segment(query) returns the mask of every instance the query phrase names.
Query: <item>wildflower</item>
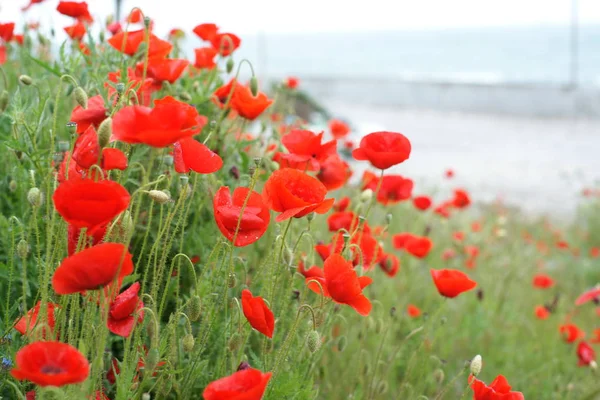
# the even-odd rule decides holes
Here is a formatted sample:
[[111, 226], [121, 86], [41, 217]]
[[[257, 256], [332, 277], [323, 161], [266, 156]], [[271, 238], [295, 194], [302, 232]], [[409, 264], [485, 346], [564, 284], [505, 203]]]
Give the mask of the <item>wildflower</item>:
[[450, 298], [454, 298], [464, 292], [471, 290], [477, 286], [477, 283], [469, 278], [465, 273], [457, 270], [447, 269], [437, 270], [431, 269], [430, 271], [435, 285], [439, 293], [443, 296]]
[[292, 90], [297, 88], [299, 84], [299, 79], [296, 77], [289, 77], [285, 80], [285, 84], [289, 89], [293, 89]]
[[64, 28], [64, 30], [72, 40], [82, 40], [87, 32], [85, 25], [82, 22], [78, 21], [73, 25]]
[[581, 341], [578, 345], [577, 350], [577, 355], [579, 359], [578, 366], [589, 366], [595, 369], [597, 365], [595, 359], [596, 357], [594, 349], [585, 341]]
[[404, 245], [404, 248], [406, 252], [417, 258], [425, 258], [428, 254], [433, 246], [432, 242], [429, 238], [425, 237], [421, 237], [413, 235], [407, 239]]
[[585, 337], [585, 332], [580, 329], [574, 324], [567, 324], [559, 326], [559, 331], [563, 339], [568, 343], [572, 343], [576, 341]]
[[263, 396], [272, 374], [271, 372], [265, 373], [252, 368], [247, 368], [236, 372], [231, 375], [219, 379], [208, 384], [203, 393], [203, 400], [260, 400]]
[[203, 144], [190, 137], [186, 137], [177, 141], [174, 145], [174, 150], [173, 154], [175, 171], [179, 173], [186, 173], [191, 170], [197, 173], [207, 174], [216, 172], [222, 167], [223, 162], [220, 156], [212, 151]]
[[422, 313], [420, 309], [416, 306], [412, 304], [409, 304], [407, 307], [407, 311], [408, 315], [412, 318], [416, 318], [420, 316]]
[[88, 105], [85, 109], [78, 105], [72, 112], [71, 117], [71, 121], [77, 124], [77, 128], [76, 132], [79, 134], [83, 133], [91, 126], [98, 128], [100, 124], [106, 117], [107, 110], [104, 104], [104, 101], [101, 95], [97, 95], [88, 99]]
[[133, 314], [138, 313], [137, 322], [142, 323], [144, 315], [143, 310], [144, 305], [138, 295], [140, 288], [140, 283], [136, 282], [127, 289], [118, 295], [110, 304], [107, 326], [110, 331], [115, 334], [124, 337], [128, 337], [131, 333], [136, 323], [136, 319]]
[[400, 263], [399, 258], [392, 254], [383, 253], [381, 260], [377, 263], [383, 271], [390, 277], [394, 277], [398, 272], [400, 268]]
[[550, 312], [545, 306], [539, 305], [535, 307], [535, 314], [538, 319], [543, 320], [547, 319], [550, 315]]
[[413, 204], [415, 208], [419, 210], [424, 211], [430, 208], [432, 201], [430, 197], [426, 196], [418, 196], [413, 198]]
[[286, 167], [312, 171], [316, 171], [320, 169], [321, 163], [336, 153], [336, 140], [322, 143], [323, 132], [316, 134], [308, 130], [292, 130], [281, 139], [283, 145], [289, 152], [288, 154], [280, 152], [276, 154], [274, 160], [278, 162], [282, 167]]
[[242, 117], [249, 120], [255, 120], [267, 108], [274, 102], [270, 99], [263, 92], [259, 92], [256, 96], [252, 94], [250, 88], [246, 86], [238, 84], [235, 90], [234, 95], [231, 100], [231, 107]]
[[367, 160], [376, 168], [384, 170], [401, 163], [409, 158], [411, 150], [411, 146], [410, 142], [405, 136], [400, 133], [382, 131], [371, 133], [363, 137], [358, 148], [353, 151], [352, 155], [357, 160]]
[[338, 189], [345, 185], [352, 174], [349, 164], [343, 160], [336, 154], [334, 154], [320, 163], [320, 169], [316, 177], [323, 183], [326, 188], [330, 191]]
[[308, 269], [309, 270], [305, 269], [303, 261], [300, 261], [298, 267], [298, 272], [302, 274], [305, 278], [311, 278], [313, 277], [324, 278], [324, 273], [323, 269], [316, 266], [313, 266]]
[[218, 51], [221, 56], [226, 57], [232, 54], [239, 47], [241, 43], [241, 39], [237, 35], [230, 33], [215, 33], [209, 40], [214, 49]]
[[488, 386], [483, 382], [471, 376], [469, 378], [474, 395], [474, 400], [493, 400], [497, 399], [508, 400], [526, 400], [521, 392], [517, 392], [511, 391], [511, 387], [505, 377], [499, 374], [492, 383]]
[[332, 135], [335, 139], [340, 139], [346, 136], [347, 136], [350, 131], [350, 129], [348, 125], [342, 121], [335, 119], [333, 119], [329, 121], [329, 129]]
[[[189, 64], [189, 61], [184, 59], [170, 59], [159, 57], [153, 57], [148, 60], [146, 67], [146, 75], [151, 78], [158, 84], [156, 89], [160, 89], [162, 82], [174, 83], [182, 74]], [[136, 72], [138, 76], [143, 76], [144, 62], [141, 62], [136, 65]]]
[[544, 289], [550, 288], [555, 285], [554, 284], [554, 280], [552, 278], [545, 274], [536, 274], [533, 279], [532, 285], [537, 288]]
[[576, 299], [575, 304], [577, 305], [581, 305], [590, 301], [597, 301], [600, 297], [600, 285], [597, 285], [597, 286], [588, 290], [582, 294]]
[[465, 208], [469, 206], [471, 202], [470, 198], [468, 194], [465, 190], [460, 189], [456, 189], [454, 192], [454, 197], [452, 200], [452, 205], [456, 208]]
[[89, 23], [93, 22], [93, 19], [88, 9], [88, 5], [86, 2], [64, 1], [60, 1], [57, 7], [57, 11], [62, 14], [71, 17], [75, 18], [81, 21]]
[[217, 55], [217, 51], [211, 47], [204, 47], [202, 48], [198, 48], [194, 50], [195, 54], [195, 60], [194, 67], [201, 69], [213, 69], [217, 65], [213, 58]]
[[394, 204], [401, 201], [407, 200], [411, 197], [414, 184], [412, 180], [398, 175], [387, 175], [380, 178], [369, 172], [365, 172], [363, 179], [364, 184], [362, 189], [371, 189], [374, 193], [379, 188], [376, 200], [383, 205]]
[[[26, 315], [18, 319], [14, 327], [17, 331], [23, 335], [29, 335], [37, 325], [41, 304], [39, 300], [35, 306], [26, 313]], [[46, 336], [46, 330], [49, 329], [49, 334], [51, 334], [55, 327], [55, 312], [56, 308], [59, 308], [59, 305], [54, 303], [48, 302], [46, 308], [47, 317], [45, 319], [46, 326], [43, 327], [44, 337]]]
[[242, 292], [242, 306], [244, 315], [252, 327], [269, 338], [273, 338], [274, 324], [274, 316], [271, 310], [267, 306], [263, 298], [259, 296], [254, 297], [250, 291], [245, 288]]
[[203, 24], [197, 25], [193, 30], [193, 32], [203, 40], [207, 41], [211, 41], [212, 38], [217, 35], [218, 29], [217, 25], [216, 25], [212, 23], [205, 23]]
[[[134, 56], [137, 52], [141, 44], [145, 42], [146, 31], [143, 29], [139, 30], [126, 32], [122, 31], [117, 33], [108, 40], [108, 43], [116, 50], [130, 56]], [[148, 50], [148, 58], [164, 58], [172, 51], [172, 44], [161, 39], [152, 33], [150, 33]]]

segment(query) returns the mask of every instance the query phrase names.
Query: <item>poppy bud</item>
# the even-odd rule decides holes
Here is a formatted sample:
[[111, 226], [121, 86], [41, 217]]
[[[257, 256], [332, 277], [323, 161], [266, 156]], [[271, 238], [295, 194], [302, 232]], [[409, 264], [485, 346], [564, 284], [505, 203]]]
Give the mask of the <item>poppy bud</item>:
[[76, 101], [83, 109], [87, 109], [88, 101], [88, 97], [85, 91], [79, 86], [78, 86], [74, 89], [73, 93], [73, 97], [74, 95]]
[[239, 347], [241, 343], [241, 339], [240, 335], [236, 332], [231, 337], [228, 343], [229, 350], [232, 352], [236, 351]]
[[149, 393], [143, 393], [141, 398], [143, 399], [141, 400], [151, 400], [151, 397]]
[[182, 341], [184, 351], [188, 353], [193, 351], [194, 346], [195, 344], [195, 340], [193, 336], [194, 335], [188, 334], [186, 335], [185, 335]]
[[347, 345], [347, 340], [346, 336], [340, 336], [340, 337], [338, 340], [337, 347], [338, 351], [343, 352]]
[[360, 201], [364, 203], [367, 203], [371, 201], [373, 196], [373, 192], [371, 189], [367, 189], [362, 192], [360, 197]]
[[135, 227], [134, 224], [131, 214], [127, 209], [123, 214], [122, 218], [121, 219], [121, 229], [124, 237], [129, 237], [133, 232]]
[[152, 374], [160, 359], [160, 355], [158, 349], [156, 348], [152, 348], [148, 353], [145, 364], [145, 373], [152, 375]]
[[[68, 151], [70, 145], [68, 141], [59, 141], [57, 147], [58, 145], [58, 150], [60, 153], [64, 153]], [[62, 154], [61, 157], [62, 159]]]
[[380, 333], [383, 331], [384, 323], [385, 322], [381, 319], [378, 319], [375, 324], [375, 333], [379, 334]]
[[164, 191], [158, 190], [151, 190], [147, 192], [151, 199], [158, 203], [159, 204], [164, 204], [168, 202], [171, 198], [169, 194]]
[[234, 62], [232, 58], [230, 57], [227, 62], [226, 65], [226, 71], [227, 73], [231, 73], [234, 67]]
[[195, 295], [190, 298], [190, 299], [187, 304], [187, 314], [188, 318], [192, 321], [196, 321], [200, 318], [202, 309], [200, 296], [196, 295]]
[[471, 360], [470, 367], [470, 371], [473, 376], [477, 376], [481, 371], [482, 367], [482, 359], [481, 355], [477, 355]]
[[239, 365], [237, 369], [237, 371], [240, 371], [245, 370], [251, 368], [250, 364], [248, 362], [244, 361], [242, 361]]
[[27, 199], [29, 202], [33, 207], [40, 207], [43, 201], [43, 196], [41, 192], [38, 188], [34, 187], [29, 190], [27, 195]]
[[17, 182], [15, 180], [11, 180], [9, 184], [9, 189], [11, 192], [15, 192], [17, 188]]
[[104, 42], [105, 40], [105, 34], [103, 30], [101, 30], [99, 34], [99, 40], [100, 42]]
[[387, 213], [385, 219], [386, 217], [386, 224], [389, 225], [390, 225], [393, 219], [393, 217], [391, 213]]
[[182, 101], [187, 102], [191, 102], [192, 100], [192, 98], [190, 94], [186, 92], [183, 92], [179, 94], [179, 97]]
[[20, 75], [19, 77], [19, 81], [24, 85], [28, 86], [32, 84], [32, 82], [33, 82], [31, 77], [27, 75]]
[[234, 273], [230, 273], [228, 276], [228, 286], [229, 288], [233, 288], [236, 286], [237, 282], [236, 276]]
[[442, 384], [445, 378], [445, 374], [443, 370], [441, 369], [437, 369], [433, 372], [433, 377], [434, 379], [438, 384]]
[[108, 117], [101, 123], [98, 129], [98, 142], [101, 148], [105, 147], [109, 144], [112, 133], [112, 118]]
[[389, 386], [387, 382], [388, 381], [381, 380], [383, 381], [380, 381], [377, 388], [378, 392], [379, 395], [383, 395], [386, 393], [387, 393]]
[[0, 113], [4, 112], [6, 109], [8, 105], [9, 101], [9, 95], [8, 91], [4, 90], [3, 90], [1, 95], [0, 96]]
[[252, 76], [250, 80], [250, 89], [253, 96], [257, 96], [258, 92], [258, 82], [256, 77], [254, 76]]
[[121, 82], [120, 82], [116, 84], [115, 87], [116, 92], [120, 95], [124, 93], [125, 89], [125, 84]]
[[306, 342], [308, 348], [311, 353], [314, 353], [319, 350], [321, 344], [320, 337], [318, 331], [314, 330], [308, 333]]
[[150, 18], [146, 16], [145, 18], [144, 16], [144, 25], [147, 29], [148, 28], [151, 26], [151, 22], [152, 22]]
[[23, 259], [27, 258], [28, 255], [30, 250], [30, 247], [27, 241], [23, 239], [21, 239], [17, 245], [17, 253], [19, 257]]

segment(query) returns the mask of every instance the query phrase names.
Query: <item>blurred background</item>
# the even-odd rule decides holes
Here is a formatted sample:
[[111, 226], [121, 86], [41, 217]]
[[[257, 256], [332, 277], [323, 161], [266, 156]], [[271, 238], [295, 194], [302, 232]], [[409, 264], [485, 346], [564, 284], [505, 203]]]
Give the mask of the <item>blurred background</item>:
[[[306, 0], [299, 2], [268, 0], [209, 2], [186, 0], [121, 0], [121, 16], [126, 15], [133, 6], [140, 6], [155, 22], [155, 32], [165, 38], [171, 28], [182, 28], [187, 34], [183, 46], [189, 57], [203, 44], [191, 31], [198, 23], [211, 22], [242, 37], [242, 45], [234, 59], [250, 59], [261, 82], [280, 81], [292, 75], [300, 79], [300, 89], [325, 106], [334, 117], [347, 121], [354, 127], [353, 139], [358, 141], [363, 134], [378, 130], [394, 130], [406, 134], [414, 144], [413, 157], [396, 172], [415, 178], [421, 190], [437, 185], [447, 167], [456, 172], [456, 183], [476, 192], [475, 199], [487, 202], [499, 199], [537, 213], [552, 213], [568, 216], [575, 212], [583, 188], [595, 186], [600, 164], [600, 3], [596, 0], [420, 0], [371, 0], [367, 2], [331, 0]], [[24, 14], [20, 10], [29, 0], [0, 0], [0, 22], [15, 21], [19, 23], [38, 21], [45, 27], [54, 26], [60, 39], [62, 30], [70, 21], [54, 12], [58, 0], [46, 0]], [[116, 0], [88, 0], [90, 10], [99, 22], [117, 11]], [[326, 121], [315, 121], [316, 127], [324, 129]]]

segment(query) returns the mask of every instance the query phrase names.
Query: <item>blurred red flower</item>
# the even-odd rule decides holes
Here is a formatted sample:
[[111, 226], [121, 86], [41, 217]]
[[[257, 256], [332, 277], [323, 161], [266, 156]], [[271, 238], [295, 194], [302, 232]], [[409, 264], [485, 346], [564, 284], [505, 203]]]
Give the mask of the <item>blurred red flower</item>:
[[282, 137], [281, 141], [283, 145], [290, 153], [284, 153], [280, 152], [276, 154], [274, 160], [280, 163], [281, 167], [294, 168], [303, 170], [316, 171], [321, 168], [321, 163], [336, 153], [336, 141], [334, 140], [322, 144], [323, 132], [317, 134], [308, 130], [293, 130]]
[[585, 341], [581, 341], [578, 345], [577, 350], [577, 355], [579, 359], [578, 366], [592, 366], [597, 365], [595, 359], [596, 357], [594, 349]]
[[429, 253], [433, 246], [433, 242], [427, 237], [423, 237], [411, 235], [404, 244], [405, 251], [415, 257], [420, 258], [425, 258]]
[[363, 137], [358, 148], [353, 151], [352, 156], [357, 160], [367, 160], [375, 167], [383, 170], [403, 162], [409, 158], [411, 150], [411, 143], [405, 136], [400, 133], [383, 131], [371, 133]]
[[429, 209], [432, 203], [432, 201], [430, 197], [426, 196], [418, 196], [413, 198], [413, 203], [416, 209], [423, 211]]
[[477, 283], [469, 278], [466, 274], [461, 271], [449, 269], [436, 270], [432, 269], [430, 271], [435, 285], [439, 293], [443, 296], [450, 298], [456, 297], [462, 293], [471, 290], [477, 286]]
[[524, 395], [520, 392], [511, 391], [511, 387], [505, 377], [499, 374], [492, 383], [488, 386], [483, 382], [472, 376], [469, 377], [474, 394], [474, 400], [525, 400]]
[[329, 129], [332, 135], [335, 139], [340, 139], [346, 136], [350, 133], [350, 129], [348, 125], [342, 121], [335, 119], [333, 119], [329, 121]]
[[419, 317], [422, 313], [420, 309], [416, 306], [412, 304], [409, 304], [407, 307], [407, 312], [410, 317], [413, 318]]
[[194, 50], [195, 54], [195, 60], [194, 67], [201, 69], [213, 69], [217, 65], [213, 58], [217, 55], [217, 51], [211, 47], [204, 47], [202, 48], [198, 48]]
[[230, 33], [215, 33], [209, 40], [214, 49], [217, 50], [220, 55], [224, 57], [228, 56], [234, 52], [239, 47], [241, 43], [241, 39], [237, 35]]
[[334, 154], [321, 163], [321, 167], [317, 175], [317, 177], [325, 186], [329, 191], [339, 189], [345, 185], [352, 174], [349, 164], [343, 160], [336, 154]]
[[[133, 31], [122, 31], [117, 33], [106, 41], [116, 50], [130, 56], [134, 56], [142, 43], [144, 43], [146, 33], [144, 29]], [[159, 38], [152, 33], [150, 33], [148, 51], [148, 57], [151, 58], [157, 57], [164, 58], [168, 56], [172, 49], [172, 44]]]
[[[14, 328], [23, 335], [29, 335], [36, 327], [41, 305], [41, 301], [38, 301], [35, 306], [31, 309], [23, 316], [16, 321]], [[46, 326], [43, 327], [43, 337], [47, 338], [46, 331], [49, 327], [50, 332], [47, 333], [51, 334], [55, 327], [55, 309], [59, 308], [59, 305], [51, 302], [48, 302], [46, 306], [46, 318], [44, 318]]]
[[72, 40], [82, 40], [87, 32], [86, 26], [81, 22], [77, 21], [74, 25], [65, 27], [64, 30]]
[[548, 309], [545, 306], [539, 305], [535, 307], [535, 314], [538, 319], [543, 320], [547, 319], [550, 315], [550, 313]]
[[264, 299], [259, 296], [253, 296], [251, 292], [247, 289], [242, 290], [242, 306], [244, 315], [252, 327], [267, 337], [272, 338], [274, 330], [274, 316], [272, 312], [265, 303]]
[[57, 11], [62, 14], [71, 17], [75, 18], [81, 21], [89, 23], [93, 22], [93, 19], [88, 9], [88, 5], [86, 2], [64, 1], [60, 1], [57, 7]]
[[535, 275], [533, 279], [533, 286], [537, 288], [544, 289], [550, 288], [555, 285], [554, 284], [554, 280], [549, 276], [545, 274], [539, 274]]
[[585, 337], [585, 332], [580, 329], [574, 324], [567, 324], [559, 326], [559, 332], [562, 338], [568, 343], [572, 343], [576, 341]]
[[258, 92], [255, 97], [248, 86], [237, 84], [230, 104], [232, 109], [233, 109], [242, 117], [249, 120], [254, 120], [263, 113], [265, 109], [269, 107], [273, 102], [273, 100], [269, 99], [264, 92]]
[[218, 26], [212, 23], [205, 23], [203, 24], [197, 25], [193, 30], [193, 32], [203, 40], [207, 41], [211, 41], [213, 37], [217, 34], [218, 30]]
[[394, 277], [398, 272], [400, 268], [400, 263], [399, 259], [395, 255], [387, 253], [383, 253], [381, 259], [378, 264], [381, 269], [390, 277]]
[[101, 95], [92, 96], [88, 101], [88, 105], [86, 109], [84, 109], [79, 105], [74, 108], [71, 115], [71, 121], [77, 123], [77, 128], [76, 132], [80, 134], [86, 131], [91, 126], [97, 128], [104, 119], [106, 119], [106, 114], [108, 110], [105, 108], [104, 101]]

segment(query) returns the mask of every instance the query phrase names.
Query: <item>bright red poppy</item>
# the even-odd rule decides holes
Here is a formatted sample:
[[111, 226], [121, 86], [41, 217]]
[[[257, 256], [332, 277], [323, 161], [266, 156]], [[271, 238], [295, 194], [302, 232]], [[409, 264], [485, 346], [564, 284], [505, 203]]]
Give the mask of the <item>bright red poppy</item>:
[[14, 32], [15, 23], [10, 22], [12, 23], [0, 23], [0, 39], [1, 39], [6, 43], [7, 43], [12, 39]]
[[290, 89], [296, 89], [299, 85], [299, 79], [296, 77], [288, 77], [285, 81], [285, 85]]
[[240, 85], [235, 79], [231, 79], [228, 83], [216, 89], [213, 95], [213, 100], [219, 107], [223, 108], [228, 102], [231, 103], [233, 98], [235, 95], [237, 90]]
[[473, 400], [525, 400], [524, 395], [520, 392], [511, 391], [511, 387], [505, 377], [499, 374], [489, 386], [472, 376], [468, 377], [471, 383], [471, 387], [474, 393]]
[[394, 277], [398, 272], [400, 268], [400, 261], [397, 256], [387, 253], [383, 253], [381, 259], [378, 263], [379, 267], [384, 271], [384, 273], [390, 277]]
[[299, 218], [313, 212], [321, 214], [326, 213], [334, 203], [334, 199], [324, 199], [328, 191], [323, 184], [315, 178], [295, 169], [285, 168], [276, 171], [271, 175], [265, 184], [263, 191], [263, 198], [268, 207], [274, 211], [282, 213], [277, 216], [276, 221], [279, 222], [286, 220], [292, 217]]
[[56, 270], [52, 279], [52, 284], [55, 292], [62, 295], [75, 293], [90, 290], [95, 290], [104, 287], [108, 285], [118, 278], [118, 287], [123, 277], [133, 273], [133, 267], [132, 256], [123, 244], [115, 243], [102, 243], [77, 253], [64, 259], [60, 265]]
[[417, 258], [425, 258], [429, 253], [433, 246], [433, 242], [427, 237], [423, 237], [412, 235], [406, 239], [406, 241], [404, 244], [404, 250], [408, 253]]
[[239, 47], [241, 43], [241, 39], [237, 35], [230, 33], [215, 33], [209, 40], [212, 46], [218, 51], [221, 56], [225, 57], [230, 55]]
[[[356, 225], [359, 221], [358, 216], [351, 211], [341, 211], [332, 213], [327, 219], [328, 227], [329, 231], [334, 232], [343, 229], [347, 230], [348, 232], [352, 232], [356, 227]], [[366, 221], [365, 221], [366, 232], [371, 231]]]
[[97, 164], [105, 171], [116, 169], [123, 170], [127, 169], [127, 157], [122, 151], [116, 148], [105, 148], [101, 149], [99, 143], [97, 134], [93, 126], [89, 126], [87, 130], [81, 135], [77, 139], [75, 143], [72, 159], [80, 168], [85, 170], [89, 169], [92, 165]]
[[559, 326], [559, 332], [562, 338], [568, 343], [572, 343], [576, 341], [585, 337], [585, 332], [580, 329], [574, 324], [567, 324]]
[[305, 278], [314, 278], [312, 277], [324, 278], [324, 273], [323, 269], [316, 266], [313, 266], [308, 269], [305, 269], [304, 264], [305, 263], [301, 260], [299, 263], [298, 268], [298, 272], [302, 274]]
[[140, 289], [140, 283], [136, 282], [127, 289], [115, 297], [110, 305], [107, 326], [110, 331], [115, 334], [124, 337], [129, 337], [136, 324], [136, 319], [134, 315], [137, 311], [137, 323], [142, 323], [144, 316], [143, 310], [144, 305], [138, 294]]
[[211, 41], [213, 37], [217, 34], [218, 30], [218, 26], [216, 24], [210, 23], [205, 23], [203, 24], [197, 25], [193, 30], [193, 32], [203, 40], [207, 41]]
[[336, 153], [336, 141], [334, 140], [322, 144], [323, 132], [317, 134], [308, 130], [293, 130], [282, 137], [281, 141], [284, 146], [290, 153], [277, 153], [274, 159], [284, 168], [294, 168], [303, 170], [316, 171], [320, 169], [321, 163]]
[[403, 162], [409, 158], [411, 150], [411, 143], [405, 136], [400, 133], [381, 131], [368, 134], [362, 138], [359, 147], [353, 151], [352, 155], [357, 160], [367, 160], [375, 167], [383, 170]]
[[173, 153], [175, 170], [179, 173], [186, 173], [191, 170], [197, 173], [206, 174], [213, 173], [221, 169], [223, 162], [220, 156], [212, 151], [203, 144], [190, 137], [186, 137], [174, 143], [174, 149]]
[[274, 316], [272, 312], [268, 307], [262, 297], [258, 296], [253, 296], [251, 292], [247, 289], [242, 290], [242, 307], [244, 315], [252, 327], [267, 337], [272, 338], [274, 330]]
[[62, 14], [71, 17], [78, 19], [78, 20], [90, 23], [94, 21], [88, 9], [88, 5], [86, 2], [64, 1], [60, 1], [57, 7], [57, 11]]
[[78, 228], [87, 228], [89, 234], [92, 234], [93, 230], [108, 223], [115, 217], [126, 209], [129, 204], [130, 196], [126, 189], [118, 183], [107, 180], [103, 180], [96, 182], [90, 179], [82, 179], [80, 180], [67, 180], [59, 185], [53, 196], [54, 205], [59, 214], [70, 224]]
[[[77, 249], [79, 243], [79, 239], [82, 229], [76, 227], [70, 224], [67, 231], [68, 251], [68, 255], [71, 255], [75, 253]], [[94, 246], [102, 242], [106, 233], [107, 226], [101, 226], [94, 229], [86, 238], [89, 241], [91, 238], [92, 246]], [[83, 244], [84, 246], [87, 244], [84, 240]], [[88, 233], [86, 230], [86, 234]]]
[[97, 95], [88, 99], [88, 107], [85, 109], [78, 105], [73, 111], [71, 115], [71, 121], [77, 123], [77, 128], [76, 132], [80, 134], [86, 131], [89, 126], [94, 126], [96, 129], [105, 118], [106, 120], [106, 114], [108, 110], [105, 108], [104, 101], [101, 95]]
[[86, 26], [81, 22], [77, 21], [74, 25], [70, 26], [64, 28], [64, 30], [72, 40], [82, 40], [87, 32]]
[[264, 92], [258, 92], [256, 97], [253, 95], [249, 87], [238, 83], [235, 87], [235, 91], [230, 103], [231, 107], [242, 117], [249, 120], [254, 120], [264, 112], [273, 102], [273, 100], [269, 99]]
[[576, 299], [575, 304], [577, 305], [581, 305], [590, 301], [595, 301], [600, 300], [600, 285], [590, 289], [583, 293]]
[[130, 13], [127, 18], [127, 21], [130, 23], [138, 23], [142, 22], [142, 13], [140, 9], [138, 8], [134, 8]]
[[333, 119], [329, 121], [329, 129], [332, 135], [335, 139], [340, 139], [346, 136], [347, 136], [350, 131], [350, 129], [348, 125], [342, 121], [335, 119]]
[[408, 315], [412, 318], [416, 318], [420, 316], [422, 313], [420, 309], [416, 306], [412, 304], [409, 304], [407, 307], [407, 311]]
[[[144, 29], [133, 31], [122, 31], [117, 33], [108, 40], [108, 43], [116, 50], [130, 56], [135, 55], [142, 43], [144, 43], [146, 34]], [[148, 56], [150, 58], [158, 57], [163, 58], [168, 56], [172, 49], [172, 44], [159, 38], [151, 32], [149, 39]]]
[[[182, 75], [184, 71], [189, 65], [189, 61], [184, 59], [170, 59], [159, 57], [151, 57], [148, 61], [146, 72], [147, 76], [156, 82], [157, 89], [160, 89], [160, 85], [164, 82], [174, 83]], [[144, 62], [141, 62], [136, 65], [136, 74], [141, 77], [143, 76]]]
[[394, 204], [411, 198], [414, 184], [412, 180], [398, 175], [386, 175], [381, 178], [366, 170], [363, 176], [363, 189], [370, 189], [377, 194], [376, 200], [383, 205]]
[[468, 275], [459, 270], [445, 269], [437, 270], [431, 269], [430, 271], [435, 285], [439, 293], [443, 296], [448, 298], [452, 298], [456, 297], [462, 293], [471, 290], [477, 286], [477, 283], [469, 278]]
[[131, 144], [142, 143], [154, 147], [164, 147], [172, 144], [184, 138], [198, 134], [208, 121], [206, 117], [199, 115], [195, 107], [177, 100], [172, 97], [168, 96], [154, 102], [154, 108], [142, 106], [129, 106], [121, 109], [113, 116], [113, 135], [115, 139]]
[[[362, 292], [363, 289], [372, 283], [372, 279], [367, 276], [358, 276], [351, 262], [347, 261], [339, 254], [331, 254], [324, 263], [324, 278], [315, 277], [306, 279], [306, 283], [311, 290], [320, 294], [322, 288], [324, 297], [331, 297], [336, 303], [349, 305], [353, 308], [361, 315], [366, 316], [370, 313], [372, 306], [370, 301], [366, 298]], [[319, 281], [318, 285], [315, 281]]]
[[589, 254], [591, 258], [596, 258], [600, 257], [600, 247], [593, 247], [592, 249], [591, 247]]
[[[229, 187], [223, 186], [216, 193], [213, 200], [214, 216], [218, 227], [221, 232], [229, 241], [233, 241], [235, 236], [235, 241], [234, 245], [239, 247], [246, 246], [255, 242], [261, 238], [268, 228], [270, 221], [270, 213], [260, 194], [254, 191], [250, 192], [249, 188], [241, 187], [236, 188], [231, 196]], [[244, 204], [246, 204], [243, 214], [240, 220], [240, 216]], [[239, 224], [239, 229], [236, 236], [236, 230]]]
[[392, 236], [392, 243], [394, 247], [395, 248], [399, 250], [404, 249], [407, 242], [408, 241], [414, 237], [414, 235], [410, 233], [399, 233]]
[[16, 363], [16, 367], [11, 370], [11, 375], [18, 380], [27, 380], [39, 386], [54, 386], [58, 387], [70, 384], [80, 383], [86, 380], [89, 374], [90, 367], [86, 358], [75, 348], [68, 344], [52, 341], [45, 342], [35, 342], [25, 346], [18, 351], [15, 358]]
[[595, 362], [596, 357], [594, 349], [585, 341], [581, 341], [578, 345], [577, 350], [577, 355], [579, 359], [578, 366], [596, 366], [596, 360]]
[[413, 198], [413, 204], [415, 208], [419, 210], [424, 211], [430, 208], [432, 203], [432, 199], [428, 196], [418, 196]]
[[329, 191], [338, 189], [344, 186], [352, 175], [352, 171], [348, 163], [343, 160], [336, 154], [334, 154], [321, 163], [320, 169], [316, 177], [322, 182]]
[[217, 54], [217, 50], [211, 47], [204, 47], [202, 48], [198, 48], [194, 50], [195, 54], [195, 60], [194, 67], [201, 69], [213, 69], [217, 65], [214, 59]]
[[350, 199], [348, 196], [344, 196], [335, 203], [333, 207], [335, 211], [345, 211], [350, 205]]
[[554, 280], [549, 276], [545, 274], [540, 273], [535, 275], [532, 282], [533, 286], [537, 288], [544, 289], [550, 288], [554, 286]]
[[6, 46], [0, 44], [0, 65], [4, 64], [6, 62], [7, 58], [7, 51]]
[[461, 189], [458, 189], [454, 190], [454, 196], [452, 200], [452, 205], [456, 208], [464, 208], [468, 207], [471, 203], [470, 197], [466, 191]]
[[219, 379], [208, 384], [203, 393], [203, 400], [261, 400], [271, 377], [272, 372], [264, 373], [252, 368], [247, 368], [236, 372], [229, 376]]
[[538, 305], [537, 307], [536, 305], [534, 312], [537, 318], [541, 320], [544, 320], [550, 317], [550, 312], [546, 307], [542, 305]]
[[[14, 327], [17, 331], [23, 335], [29, 335], [36, 327], [38, 320], [38, 316], [40, 311], [41, 303], [39, 300], [35, 306], [26, 313], [26, 315], [19, 318]], [[43, 336], [46, 337], [46, 331], [48, 327], [51, 334], [55, 327], [55, 310], [60, 306], [57, 304], [48, 302], [46, 306], [46, 316], [44, 323], [47, 325], [43, 327]]]

